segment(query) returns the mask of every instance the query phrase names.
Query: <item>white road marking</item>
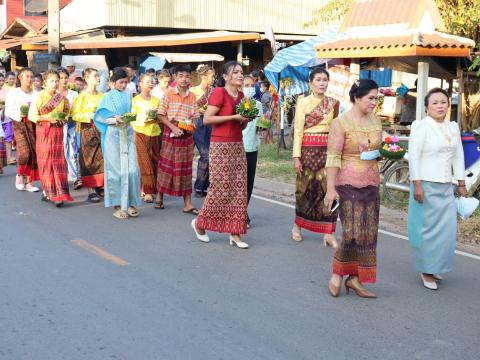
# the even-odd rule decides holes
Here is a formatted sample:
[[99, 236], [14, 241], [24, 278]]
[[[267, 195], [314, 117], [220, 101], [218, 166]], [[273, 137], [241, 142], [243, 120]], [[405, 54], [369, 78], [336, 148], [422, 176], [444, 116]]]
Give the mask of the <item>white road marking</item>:
[[[293, 209], [295, 208], [295, 206], [290, 204], [285, 203], [280, 201], [274, 200], [268, 198], [253, 194], [252, 197], [261, 200], [274, 204], [282, 206]], [[408, 241], [408, 237], [403, 235], [380, 229], [379, 232], [380, 233], [396, 238]], [[479, 256], [462, 251], [458, 250], [455, 250], [455, 254], [473, 259], [478, 260], [480, 260], [480, 256]]]

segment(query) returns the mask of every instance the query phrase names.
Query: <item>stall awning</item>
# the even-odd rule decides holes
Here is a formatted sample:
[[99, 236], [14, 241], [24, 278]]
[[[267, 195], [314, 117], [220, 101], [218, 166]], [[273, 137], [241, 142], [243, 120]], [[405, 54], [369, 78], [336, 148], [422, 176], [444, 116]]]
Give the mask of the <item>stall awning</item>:
[[260, 33], [246, 33], [223, 31], [214, 31], [212, 32], [189, 33], [181, 34], [155, 35], [147, 36], [141, 36], [123, 37], [99, 39], [84, 39], [64, 41], [62, 43], [66, 49], [87, 49], [110, 48], [156, 47], [161, 46], [191, 45], [196, 44], [211, 43], [247, 40], [253, 41], [261, 39]]
[[216, 54], [194, 53], [163, 53], [151, 52], [150, 55], [158, 57], [164, 59], [169, 63], [176, 62], [202, 62], [219, 61], [223, 61], [224, 59], [223, 55]]
[[403, 35], [382, 36], [374, 37], [345, 37], [326, 43], [321, 44], [315, 47], [318, 58], [364, 58], [381, 57], [404, 56], [437, 56], [460, 57], [469, 56], [471, 48], [475, 47], [475, 42], [469, 39], [439, 32], [425, 33], [414, 31]]

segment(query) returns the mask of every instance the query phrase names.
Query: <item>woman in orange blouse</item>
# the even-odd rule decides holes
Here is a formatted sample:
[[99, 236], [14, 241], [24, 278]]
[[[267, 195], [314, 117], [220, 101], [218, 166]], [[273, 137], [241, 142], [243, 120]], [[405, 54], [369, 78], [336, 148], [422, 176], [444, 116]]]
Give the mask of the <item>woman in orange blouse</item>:
[[373, 298], [377, 296], [363, 288], [362, 282], [376, 282], [376, 250], [380, 203], [379, 188], [380, 177], [377, 163], [382, 131], [381, 123], [373, 114], [376, 104], [378, 92], [378, 86], [373, 80], [358, 80], [353, 85], [350, 91], [350, 99], [353, 104], [352, 109], [333, 121], [329, 133], [326, 167], [327, 169], [327, 192], [325, 199], [326, 206], [330, 209], [336, 200], [340, 202], [339, 213], [343, 230], [342, 239], [339, 247], [334, 254], [333, 265], [333, 274], [328, 287], [332, 296], [337, 297], [340, 293], [340, 289], [343, 276], [348, 275], [345, 285], [347, 294], [350, 288], [362, 297]]

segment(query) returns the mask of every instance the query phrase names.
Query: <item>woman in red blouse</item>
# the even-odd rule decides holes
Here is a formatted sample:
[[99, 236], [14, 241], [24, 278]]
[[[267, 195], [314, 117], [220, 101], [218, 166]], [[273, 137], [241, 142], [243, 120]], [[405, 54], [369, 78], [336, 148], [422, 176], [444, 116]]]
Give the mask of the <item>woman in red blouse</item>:
[[207, 109], [204, 116], [204, 124], [212, 124], [212, 130], [209, 157], [210, 186], [203, 206], [197, 218], [193, 220], [191, 224], [198, 239], [204, 242], [210, 242], [206, 230], [230, 234], [230, 245], [243, 249], [248, 249], [248, 244], [242, 241], [240, 235], [246, 234], [247, 228], [247, 172], [246, 157], [242, 140], [242, 130], [250, 120], [235, 113], [235, 109], [244, 96], [242, 92], [238, 90], [243, 84], [243, 72], [242, 67], [238, 62], [230, 61], [225, 64], [223, 70], [223, 86], [215, 89], [209, 99]]

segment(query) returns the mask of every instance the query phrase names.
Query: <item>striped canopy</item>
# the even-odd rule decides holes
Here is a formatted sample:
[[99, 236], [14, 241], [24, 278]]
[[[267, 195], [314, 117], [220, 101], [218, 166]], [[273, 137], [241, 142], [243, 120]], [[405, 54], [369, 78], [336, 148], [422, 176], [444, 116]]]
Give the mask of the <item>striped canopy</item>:
[[279, 91], [279, 83], [284, 80], [284, 91], [279, 92], [289, 96], [303, 93], [309, 90], [308, 80], [309, 68], [325, 63], [327, 59], [317, 59], [314, 46], [332, 40], [336, 37], [339, 27], [337, 25], [330, 28], [323, 33], [315, 37], [295, 45], [289, 47], [278, 52], [269, 64], [265, 67], [264, 72], [270, 83]]

